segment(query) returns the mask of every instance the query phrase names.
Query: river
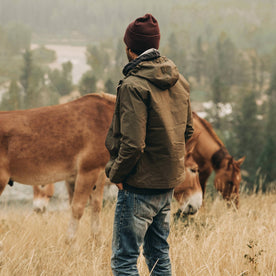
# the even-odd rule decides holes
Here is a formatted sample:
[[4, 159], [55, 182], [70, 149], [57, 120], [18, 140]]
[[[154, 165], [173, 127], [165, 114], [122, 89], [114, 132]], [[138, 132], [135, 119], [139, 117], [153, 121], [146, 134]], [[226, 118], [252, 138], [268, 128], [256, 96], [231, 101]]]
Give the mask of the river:
[[[84, 72], [88, 71], [90, 68], [86, 63], [86, 47], [82, 46], [59, 45], [57, 45], [59, 44], [45, 44], [47, 45], [43, 45], [48, 49], [53, 50], [56, 52], [56, 60], [48, 66], [52, 69], [61, 69], [62, 62], [63, 63], [69, 61], [73, 64], [72, 75], [74, 85], [75, 84], [77, 84]], [[34, 49], [36, 48], [40, 46], [36, 44], [32, 44], [30, 49]]]

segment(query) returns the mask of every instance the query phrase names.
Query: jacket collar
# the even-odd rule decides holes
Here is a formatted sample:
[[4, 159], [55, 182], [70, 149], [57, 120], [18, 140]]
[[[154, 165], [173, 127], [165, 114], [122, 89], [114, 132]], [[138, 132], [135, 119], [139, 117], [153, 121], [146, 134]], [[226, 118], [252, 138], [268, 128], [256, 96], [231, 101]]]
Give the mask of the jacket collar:
[[153, 48], [146, 51], [139, 56], [135, 59], [128, 63], [123, 69], [123, 73], [125, 76], [134, 68], [140, 63], [144, 61], [154, 60], [155, 59], [159, 57], [160, 57], [160, 55], [159, 51]]

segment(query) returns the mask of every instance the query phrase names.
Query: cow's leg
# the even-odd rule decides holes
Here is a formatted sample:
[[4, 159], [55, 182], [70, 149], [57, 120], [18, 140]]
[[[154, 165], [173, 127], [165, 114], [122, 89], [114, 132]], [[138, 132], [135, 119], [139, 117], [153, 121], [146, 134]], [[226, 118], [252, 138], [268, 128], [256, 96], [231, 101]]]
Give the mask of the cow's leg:
[[[10, 176], [7, 171], [6, 171], [2, 169], [0, 171], [0, 196], [4, 190], [5, 187], [8, 183], [10, 179]], [[3, 249], [3, 244], [1, 240], [0, 243], [0, 266], [1, 264], [2, 263], [4, 254]]]
[[33, 186], [33, 192], [34, 196], [33, 201], [33, 207], [34, 211], [39, 213], [43, 213], [45, 212], [50, 199], [53, 196], [54, 192], [54, 184], [52, 183], [53, 184], [42, 185], [37, 186]]
[[74, 195], [75, 185], [75, 180], [66, 180], [65, 182], [69, 198], [69, 203], [71, 206], [72, 202], [73, 196]]
[[75, 186], [75, 190], [73, 196], [71, 205], [72, 211], [72, 215], [71, 219], [69, 223], [68, 232], [68, 242], [70, 242], [74, 240], [78, 227], [80, 218], [82, 217], [86, 204], [94, 186], [97, 180], [99, 172], [99, 169], [95, 169], [91, 171], [81, 171], [77, 176]]
[[205, 170], [201, 171], [199, 167], [199, 179], [202, 190], [203, 195], [203, 199], [205, 194], [206, 188], [207, 179], [209, 178], [209, 177], [212, 171], [213, 170]]
[[4, 189], [8, 183], [10, 179], [10, 176], [8, 172], [2, 169], [0, 171], [0, 195], [1, 195]]
[[91, 233], [96, 234], [98, 234], [100, 230], [101, 226], [100, 215], [102, 209], [103, 197], [105, 182], [106, 179], [104, 170], [103, 170], [99, 172], [98, 178], [96, 184], [96, 188], [92, 191], [91, 196]]

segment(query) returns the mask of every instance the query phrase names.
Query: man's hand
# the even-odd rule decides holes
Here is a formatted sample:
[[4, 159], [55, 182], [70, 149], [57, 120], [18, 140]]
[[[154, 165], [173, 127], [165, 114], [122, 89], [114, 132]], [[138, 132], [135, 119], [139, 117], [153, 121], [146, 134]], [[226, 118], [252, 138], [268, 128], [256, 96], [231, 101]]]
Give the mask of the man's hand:
[[107, 180], [109, 184], [114, 184], [118, 187], [119, 190], [123, 190], [123, 184], [121, 183], [116, 184], [117, 183], [112, 183], [108, 177]]
[[123, 184], [122, 183], [119, 183], [115, 185], [117, 186], [119, 190], [123, 190]]

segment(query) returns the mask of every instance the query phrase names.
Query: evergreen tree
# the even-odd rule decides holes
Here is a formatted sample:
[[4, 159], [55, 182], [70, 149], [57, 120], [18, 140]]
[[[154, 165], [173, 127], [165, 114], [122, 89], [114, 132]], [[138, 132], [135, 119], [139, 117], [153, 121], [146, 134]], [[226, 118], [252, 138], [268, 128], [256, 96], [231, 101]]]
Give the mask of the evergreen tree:
[[185, 49], [183, 45], [180, 45], [178, 38], [174, 32], [172, 33], [171, 33], [168, 40], [168, 44], [165, 51], [165, 55], [169, 58], [175, 63], [178, 68], [179, 71], [187, 77], [188, 75], [188, 71], [186, 59], [186, 53], [184, 49]]
[[51, 88], [56, 91], [62, 96], [68, 94], [72, 91], [73, 87], [72, 78], [72, 63], [69, 61], [62, 64], [62, 70], [55, 69], [52, 71], [48, 72], [49, 79], [51, 83]]
[[105, 82], [105, 92], [111, 94], [116, 94], [116, 89], [114, 84], [110, 78]]
[[23, 54], [23, 65], [22, 72], [20, 78], [20, 82], [23, 87], [25, 95], [25, 101], [24, 99], [25, 107], [26, 108], [30, 108], [35, 106], [36, 97], [35, 93], [36, 93], [32, 80], [32, 76], [34, 69], [32, 58], [32, 54], [30, 50], [26, 50]]
[[33, 67], [32, 62], [32, 55], [30, 50], [25, 50], [25, 51], [23, 54], [23, 64], [22, 73], [20, 79], [22, 85], [25, 91], [27, 91], [29, 88], [31, 80], [31, 76]]
[[33, 56], [36, 63], [50, 63], [55, 61], [56, 59], [56, 52], [53, 50], [48, 49], [44, 46], [41, 46], [33, 50], [32, 51]]
[[43, 102], [41, 102], [41, 93], [45, 85], [45, 81], [44, 72], [40, 67], [34, 64], [33, 59], [32, 53], [31, 51], [27, 49], [23, 54], [23, 66], [21, 71], [20, 82], [23, 88], [24, 94], [24, 99], [22, 108], [28, 108], [26, 109], [37, 107], [43, 105]]
[[10, 25], [9, 23], [5, 29], [7, 42], [6, 40], [6, 43], [7, 49], [11, 55], [19, 54], [22, 49], [26, 49], [30, 47], [31, 39], [31, 32], [29, 28], [22, 24], [15, 23], [11, 23]]
[[195, 76], [196, 79], [199, 84], [201, 83], [202, 79], [205, 69], [205, 53], [203, 50], [202, 41], [201, 37], [198, 37], [196, 44], [195, 51], [193, 51], [192, 56], [192, 61], [191, 65], [193, 66], [192, 75]]
[[108, 52], [108, 51], [103, 45], [97, 46], [91, 46], [91, 45], [87, 47], [86, 57], [87, 55], [87, 64], [90, 65], [91, 69], [92, 69], [94, 74], [96, 78], [102, 78], [104, 74], [106, 69], [109, 69], [110, 63], [110, 58]]
[[263, 190], [265, 190], [268, 184], [276, 180], [276, 127], [275, 129], [276, 123], [276, 62], [272, 71], [271, 76], [270, 86], [267, 92], [268, 98], [268, 102], [267, 106], [268, 106], [267, 114], [266, 127], [264, 135], [265, 139], [265, 143], [263, 149], [260, 159], [261, 173], [264, 178], [264, 183]]
[[230, 87], [235, 84], [234, 76], [236, 67], [235, 66], [235, 61], [237, 57], [237, 52], [235, 46], [228, 36], [223, 32], [218, 38], [216, 42], [215, 48], [211, 48], [207, 54], [206, 69], [207, 76], [209, 80], [210, 84], [211, 94], [211, 98], [215, 106], [214, 110], [211, 110], [213, 119], [213, 124], [216, 129], [220, 129], [222, 127], [221, 120], [221, 111], [222, 105], [230, 101], [231, 97], [230, 92], [231, 92]]
[[115, 66], [118, 68], [123, 68], [123, 67], [126, 63], [126, 54], [125, 50], [124, 45], [122, 42], [122, 39], [119, 39], [117, 43], [116, 53], [115, 58]]
[[16, 80], [12, 80], [10, 84], [9, 91], [8, 90], [10, 100], [10, 104], [12, 108], [12, 110], [17, 110], [21, 108], [21, 102], [20, 91], [20, 87], [18, 85]]
[[17, 110], [21, 108], [21, 102], [22, 100], [20, 96], [20, 88], [18, 85], [16, 80], [11, 80], [8, 92], [4, 94], [4, 95], [1, 102], [0, 109], [4, 111], [15, 110]]
[[246, 158], [243, 167], [248, 173], [248, 177], [245, 178], [248, 181], [249, 187], [253, 188], [253, 185], [256, 180], [257, 173], [259, 169], [259, 163], [258, 161], [262, 147], [263, 130], [262, 123], [258, 118], [258, 110], [256, 102], [256, 92], [245, 92], [244, 96], [241, 103], [237, 105], [237, 109], [234, 114], [234, 125], [233, 129], [235, 134], [237, 148], [235, 150], [237, 156], [246, 156]]
[[82, 96], [83, 95], [91, 93], [95, 93], [96, 91], [96, 84], [97, 80], [92, 71], [90, 70], [83, 74], [81, 79], [79, 83], [79, 90]]

